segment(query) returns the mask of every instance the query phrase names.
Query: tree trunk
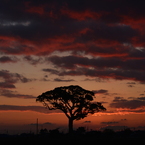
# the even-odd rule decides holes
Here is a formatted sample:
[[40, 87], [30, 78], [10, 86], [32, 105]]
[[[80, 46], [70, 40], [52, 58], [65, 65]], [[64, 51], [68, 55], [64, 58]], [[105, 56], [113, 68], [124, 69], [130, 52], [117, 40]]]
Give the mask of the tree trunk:
[[73, 119], [71, 118], [69, 118], [69, 125], [68, 123], [69, 130], [69, 134], [72, 134], [73, 132]]

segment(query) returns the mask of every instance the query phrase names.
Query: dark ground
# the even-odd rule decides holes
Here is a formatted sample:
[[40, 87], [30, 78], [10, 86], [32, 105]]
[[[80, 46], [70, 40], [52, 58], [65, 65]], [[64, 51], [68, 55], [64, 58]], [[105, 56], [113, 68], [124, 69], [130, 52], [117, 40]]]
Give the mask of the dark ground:
[[0, 145], [43, 145], [143, 145], [145, 142], [145, 131], [133, 131], [129, 130], [117, 132], [115, 132], [111, 130], [107, 130], [103, 132], [97, 131], [92, 131], [83, 133], [81, 132], [76, 132], [72, 135], [70, 137], [70, 135], [57, 132], [49, 133], [42, 133], [38, 135], [30, 134], [24, 134], [26, 133], [19, 135], [12, 135], [0, 134]]

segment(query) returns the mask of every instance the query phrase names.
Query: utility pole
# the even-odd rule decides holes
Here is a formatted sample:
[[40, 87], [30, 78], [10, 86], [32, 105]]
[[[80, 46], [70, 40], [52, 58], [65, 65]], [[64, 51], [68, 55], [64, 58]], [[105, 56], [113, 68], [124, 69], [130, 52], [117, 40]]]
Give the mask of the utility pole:
[[38, 119], [37, 117], [36, 126], [36, 133], [37, 135], [39, 130], [38, 129]]

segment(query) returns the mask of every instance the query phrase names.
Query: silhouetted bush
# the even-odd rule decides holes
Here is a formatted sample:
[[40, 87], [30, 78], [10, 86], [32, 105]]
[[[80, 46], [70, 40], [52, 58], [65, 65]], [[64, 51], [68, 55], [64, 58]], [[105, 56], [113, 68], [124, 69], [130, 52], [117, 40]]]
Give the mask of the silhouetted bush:
[[59, 132], [59, 128], [55, 128], [57, 129], [49, 130], [49, 133], [52, 135], [59, 135], [60, 131]]
[[48, 134], [48, 130], [45, 128], [46, 129], [41, 129], [39, 133], [42, 135], [44, 135]]
[[77, 134], [85, 134], [86, 130], [85, 127], [78, 127], [76, 131]]

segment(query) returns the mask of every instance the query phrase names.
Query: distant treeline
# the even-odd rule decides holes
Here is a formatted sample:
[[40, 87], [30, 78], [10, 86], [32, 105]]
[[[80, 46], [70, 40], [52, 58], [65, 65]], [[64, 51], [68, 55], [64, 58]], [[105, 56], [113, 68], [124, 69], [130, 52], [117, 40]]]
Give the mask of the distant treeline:
[[19, 135], [12, 135], [4, 134], [0, 134], [0, 144], [4, 145], [11, 144], [15, 144], [15, 145], [19, 144], [24, 145], [32, 143], [32, 144], [39, 145], [39, 144], [44, 145], [69, 145], [92, 145], [99, 144], [103, 145], [107, 144], [120, 145], [139, 145], [145, 141], [145, 130], [139, 130], [133, 131], [129, 129], [130, 128], [120, 131], [118, 131], [116, 132], [111, 129], [106, 129], [103, 131], [97, 131], [93, 130], [89, 131], [86, 131], [84, 127], [80, 127], [76, 130], [75, 130], [73, 134], [64, 133], [59, 131], [59, 129], [49, 130], [49, 131], [46, 129], [41, 129], [39, 133], [38, 134], [30, 133], [23, 133]]

